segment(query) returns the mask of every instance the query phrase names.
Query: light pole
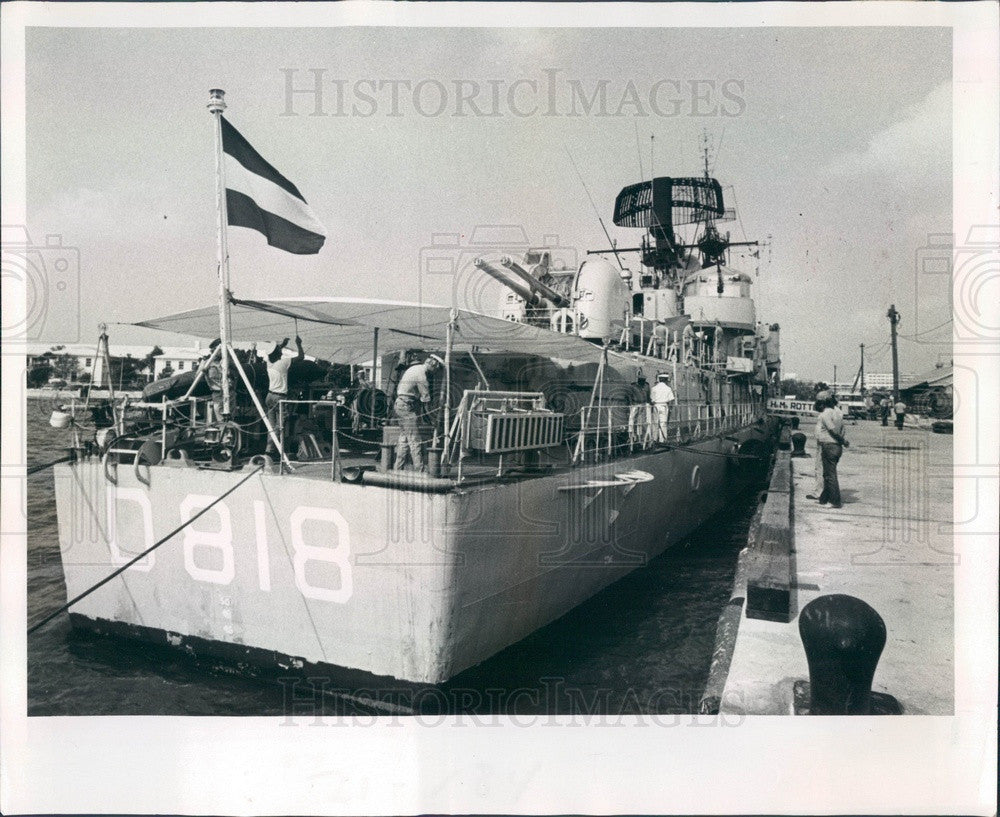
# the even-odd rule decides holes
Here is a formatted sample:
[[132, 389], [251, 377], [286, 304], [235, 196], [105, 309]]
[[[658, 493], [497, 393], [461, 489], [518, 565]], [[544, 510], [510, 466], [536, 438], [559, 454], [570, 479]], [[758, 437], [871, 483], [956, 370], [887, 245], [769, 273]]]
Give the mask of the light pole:
[[899, 376], [898, 359], [897, 336], [897, 326], [901, 319], [900, 314], [892, 303], [886, 315], [890, 319], [892, 366], [893, 388], [893, 399], [894, 403], [899, 401]]

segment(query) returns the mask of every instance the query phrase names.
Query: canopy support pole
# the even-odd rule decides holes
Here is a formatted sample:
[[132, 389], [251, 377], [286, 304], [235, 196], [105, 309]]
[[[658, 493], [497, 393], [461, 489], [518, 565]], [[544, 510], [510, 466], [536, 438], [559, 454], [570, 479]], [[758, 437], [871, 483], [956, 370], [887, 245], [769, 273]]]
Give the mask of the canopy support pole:
[[100, 358], [102, 353], [102, 337], [105, 332], [106, 324], [99, 324], [99, 337], [90, 373], [90, 381], [88, 384], [83, 409], [84, 413], [88, 409], [92, 391], [94, 387], [95, 376], [98, 371], [98, 358]]
[[[194, 381], [185, 393], [180, 399], [182, 401], [187, 400], [192, 394], [198, 385], [205, 376], [209, 368], [221, 352], [221, 344], [213, 350], [208, 358], [203, 361], [200, 365]], [[220, 420], [223, 418], [216, 418]]]
[[445, 367], [445, 377], [443, 407], [443, 420], [444, 432], [443, 449], [445, 453], [449, 451], [452, 433], [451, 426], [450, 392], [451, 386], [451, 369], [454, 340], [454, 329], [457, 318], [457, 311], [452, 307], [449, 316], [449, 320], [446, 330]]
[[603, 381], [607, 359], [608, 347], [605, 343], [597, 374], [585, 415], [582, 419], [581, 429], [571, 463], [575, 465], [585, 453], [586, 447], [586, 436], [589, 430], [590, 420], [594, 403], [599, 391], [603, 394]]
[[[372, 369], [371, 380], [373, 387], [377, 390], [381, 388], [379, 381], [379, 368], [378, 359], [379, 337], [379, 328], [374, 326], [373, 333], [373, 346]], [[373, 397], [370, 401], [369, 422], [369, 427], [374, 425], [375, 418], [374, 414], [375, 410], [375, 402]]]
[[470, 358], [472, 361], [483, 384], [484, 389], [488, 391], [490, 390], [490, 386], [486, 377], [477, 359], [471, 349], [468, 353]]

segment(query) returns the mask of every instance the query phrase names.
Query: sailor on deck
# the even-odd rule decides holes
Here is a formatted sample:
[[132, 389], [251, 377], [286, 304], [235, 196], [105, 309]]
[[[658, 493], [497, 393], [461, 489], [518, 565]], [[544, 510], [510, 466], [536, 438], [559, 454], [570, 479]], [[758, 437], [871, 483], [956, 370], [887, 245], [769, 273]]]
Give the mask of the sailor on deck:
[[394, 468], [399, 471], [404, 469], [408, 449], [415, 469], [419, 471], [423, 468], [422, 443], [418, 426], [419, 412], [425, 412], [429, 407], [431, 400], [429, 377], [443, 365], [443, 361], [438, 355], [432, 354], [422, 363], [412, 365], [404, 373], [398, 383], [394, 408], [399, 424], [400, 431], [397, 444]]
[[[265, 401], [266, 414], [270, 423], [276, 434], [282, 435], [283, 431], [279, 422], [281, 414], [280, 403], [288, 397], [288, 374], [293, 359], [300, 361], [305, 358], [301, 338], [296, 336], [295, 340], [297, 351], [295, 358], [285, 357], [282, 352], [287, 345], [289, 338], [285, 338], [279, 343], [273, 344], [267, 356], [268, 392]], [[266, 451], [269, 455], [277, 452], [277, 448], [269, 435]]]
[[663, 443], [667, 441], [670, 404], [676, 401], [675, 395], [670, 385], [670, 374], [661, 372], [657, 377], [657, 383], [652, 387], [650, 396], [656, 412], [659, 433], [658, 441]]
[[[209, 354], [203, 363], [205, 367], [205, 379], [211, 391], [211, 398], [216, 422], [220, 422], [224, 419], [223, 410], [224, 406], [223, 391], [223, 368], [221, 356], [225, 354], [225, 350], [220, 350], [218, 355], [215, 350], [221, 345], [221, 340], [217, 338], [210, 343]], [[235, 395], [235, 383], [231, 370], [229, 378], [230, 394]]]

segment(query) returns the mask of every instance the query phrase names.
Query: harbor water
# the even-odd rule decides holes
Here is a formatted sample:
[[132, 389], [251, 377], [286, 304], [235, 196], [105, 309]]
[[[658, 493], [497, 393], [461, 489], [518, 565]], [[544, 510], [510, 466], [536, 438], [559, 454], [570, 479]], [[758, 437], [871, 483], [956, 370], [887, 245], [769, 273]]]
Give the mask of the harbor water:
[[[756, 492], [748, 491], [689, 538], [557, 620], [423, 697], [439, 710], [519, 714], [526, 713], [675, 714], [696, 713], [709, 671], [718, 616], [729, 598], [738, 555], [757, 506]], [[298, 678], [248, 678], [228, 666], [198, 663], [184, 655], [75, 631], [64, 614], [28, 637], [28, 714], [32, 716], [67, 715], [282, 715], [305, 712], [316, 703], [316, 683], [306, 691]], [[59, 552], [52, 470], [46, 469], [28, 478], [28, 623], [34, 623], [66, 601]], [[69, 432], [49, 427], [50, 400], [31, 400], [25, 409], [29, 467], [62, 456]], [[354, 697], [337, 694], [338, 687], [320, 683], [323, 714], [360, 714], [372, 711]]]

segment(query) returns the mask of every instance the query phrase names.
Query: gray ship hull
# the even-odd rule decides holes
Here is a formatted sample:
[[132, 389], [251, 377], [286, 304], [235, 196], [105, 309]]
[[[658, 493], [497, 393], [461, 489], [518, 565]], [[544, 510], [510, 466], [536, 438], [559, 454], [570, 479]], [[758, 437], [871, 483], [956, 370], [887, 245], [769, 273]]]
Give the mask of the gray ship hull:
[[[144, 559], [72, 607], [74, 624], [129, 635], [184, 649], [292, 669], [321, 666], [414, 683], [437, 684], [478, 663], [562, 615], [676, 543], [724, 507], [735, 464], [729, 456], [738, 444], [753, 438], [767, 444], [770, 428], [760, 424], [675, 449], [654, 451], [603, 463], [436, 493], [286, 474], [258, 474]], [[76, 596], [183, 523], [245, 476], [240, 473], [161, 465], [148, 468], [148, 486], [129, 468], [118, 468], [117, 485], [108, 480], [98, 459], [87, 459], [55, 468], [60, 544], [69, 599]]]

